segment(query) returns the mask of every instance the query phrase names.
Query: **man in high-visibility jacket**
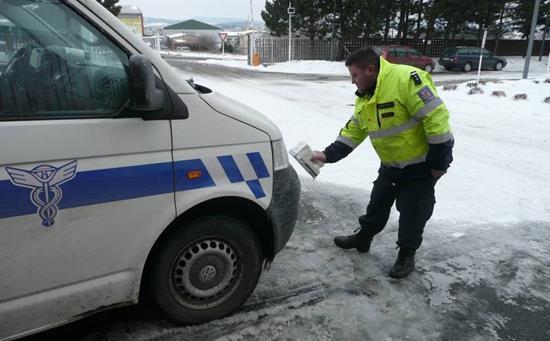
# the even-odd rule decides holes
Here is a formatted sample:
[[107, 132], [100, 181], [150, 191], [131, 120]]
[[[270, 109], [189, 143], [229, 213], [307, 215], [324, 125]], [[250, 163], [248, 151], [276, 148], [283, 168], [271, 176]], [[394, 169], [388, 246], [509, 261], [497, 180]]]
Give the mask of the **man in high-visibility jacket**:
[[360, 252], [368, 252], [373, 237], [385, 227], [394, 201], [400, 214], [397, 245], [400, 249], [395, 264], [390, 272], [390, 277], [401, 278], [408, 276], [414, 269], [415, 252], [421, 246], [424, 227], [432, 214], [435, 202], [434, 187], [438, 179], [445, 174], [452, 160], [452, 151], [454, 140], [449, 123], [449, 112], [439, 97], [429, 74], [412, 66], [392, 64], [380, 57], [371, 48], [360, 50], [349, 56], [345, 63], [357, 88], [354, 113], [340, 132], [336, 140], [323, 151], [314, 151], [312, 160], [333, 163], [345, 157], [369, 136], [381, 163], [365, 214], [359, 217], [360, 228], [357, 233], [347, 236], [338, 236], [333, 239], [337, 246], [346, 249], [356, 249]]

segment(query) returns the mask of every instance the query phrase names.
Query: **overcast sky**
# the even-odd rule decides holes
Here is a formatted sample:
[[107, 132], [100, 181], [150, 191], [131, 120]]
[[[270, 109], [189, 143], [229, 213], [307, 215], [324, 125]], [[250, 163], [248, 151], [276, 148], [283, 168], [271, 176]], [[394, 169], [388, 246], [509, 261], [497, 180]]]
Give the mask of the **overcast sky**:
[[[172, 19], [189, 19], [195, 17], [218, 17], [242, 19], [247, 19], [250, 14], [250, 0], [120, 0], [118, 4], [125, 5], [137, 5], [142, 11], [144, 16], [149, 17]], [[252, 4], [254, 16], [254, 20], [260, 20], [260, 13], [265, 7], [265, 0], [252, 0]]]

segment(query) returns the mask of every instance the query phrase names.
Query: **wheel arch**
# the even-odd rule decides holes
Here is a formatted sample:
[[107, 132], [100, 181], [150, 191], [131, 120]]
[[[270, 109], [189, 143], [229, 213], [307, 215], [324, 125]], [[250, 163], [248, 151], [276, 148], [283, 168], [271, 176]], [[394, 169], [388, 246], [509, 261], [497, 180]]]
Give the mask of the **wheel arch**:
[[247, 223], [254, 232], [259, 241], [263, 255], [268, 260], [273, 259], [275, 251], [274, 242], [274, 232], [269, 219], [265, 210], [255, 203], [247, 199], [239, 197], [223, 197], [216, 198], [200, 203], [178, 216], [173, 222], [168, 225], [155, 241], [147, 256], [142, 272], [140, 286], [140, 298], [142, 298], [146, 287], [146, 278], [152, 265], [151, 261], [158, 249], [170, 235], [172, 231], [177, 229], [186, 228], [186, 223], [196, 218], [211, 215], [224, 215], [236, 218]]

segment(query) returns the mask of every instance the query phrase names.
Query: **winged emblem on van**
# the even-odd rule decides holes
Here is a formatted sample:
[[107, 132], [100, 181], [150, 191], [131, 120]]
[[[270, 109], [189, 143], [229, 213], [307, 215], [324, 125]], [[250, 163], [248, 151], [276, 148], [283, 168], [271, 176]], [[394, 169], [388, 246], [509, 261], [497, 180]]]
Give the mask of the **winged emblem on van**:
[[32, 189], [30, 196], [30, 200], [37, 208], [37, 212], [42, 219], [42, 225], [49, 228], [55, 224], [55, 218], [59, 209], [57, 205], [60, 201], [62, 197], [62, 191], [60, 185], [73, 179], [76, 176], [77, 164], [76, 160], [57, 168], [49, 165], [41, 165], [36, 167], [29, 171], [27, 170], [9, 167], [5, 168], [13, 185]]

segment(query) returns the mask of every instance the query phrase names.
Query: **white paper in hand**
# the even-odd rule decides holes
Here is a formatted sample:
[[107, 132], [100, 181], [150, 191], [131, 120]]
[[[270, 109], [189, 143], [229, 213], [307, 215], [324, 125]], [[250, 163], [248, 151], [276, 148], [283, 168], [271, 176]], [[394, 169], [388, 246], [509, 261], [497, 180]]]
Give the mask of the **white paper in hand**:
[[301, 142], [292, 148], [289, 152], [310, 175], [314, 178], [320, 174], [320, 168], [325, 164], [320, 161], [313, 161], [311, 160], [313, 153], [311, 149], [308, 144], [304, 142]]

